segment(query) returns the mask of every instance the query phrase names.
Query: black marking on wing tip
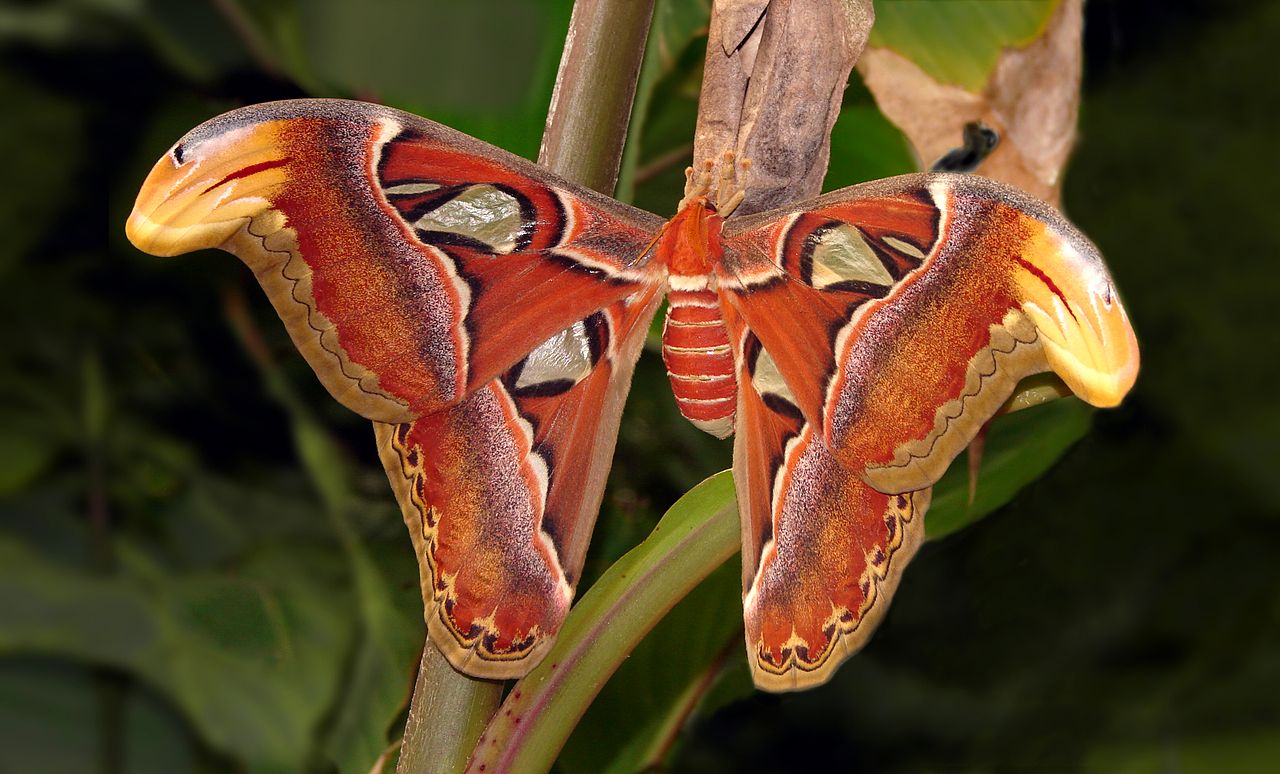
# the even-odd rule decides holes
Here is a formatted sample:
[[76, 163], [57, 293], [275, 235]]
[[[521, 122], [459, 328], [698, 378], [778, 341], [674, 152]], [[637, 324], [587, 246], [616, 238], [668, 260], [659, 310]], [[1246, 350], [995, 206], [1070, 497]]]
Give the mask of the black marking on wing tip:
[[583, 328], [587, 339], [592, 368], [597, 365], [608, 348], [610, 341], [610, 328], [608, 320], [603, 311], [597, 311], [583, 320]]
[[743, 356], [747, 366], [749, 377], [754, 378], [756, 368], [759, 354], [762, 348], [760, 341], [753, 333], [748, 332], [745, 338], [743, 348]]
[[185, 161], [184, 156], [184, 144], [180, 142], [174, 146], [171, 152], [172, 158], [176, 161], [178, 165], [182, 165]]
[[760, 397], [763, 404], [774, 413], [796, 422], [803, 422], [803, 415], [800, 409], [791, 401], [775, 393], [769, 392], [760, 393]]

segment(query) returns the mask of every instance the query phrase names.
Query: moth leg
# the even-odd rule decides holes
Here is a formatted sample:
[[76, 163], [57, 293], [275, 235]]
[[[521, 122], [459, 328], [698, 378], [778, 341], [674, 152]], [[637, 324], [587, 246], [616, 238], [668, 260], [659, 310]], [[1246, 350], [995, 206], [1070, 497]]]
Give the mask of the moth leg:
[[686, 181], [684, 194], [677, 207], [677, 211], [685, 209], [686, 205], [697, 199], [704, 198], [711, 192], [712, 178], [712, 172], [714, 164], [709, 158], [702, 164], [700, 169], [691, 166], [686, 168], [685, 173]]
[[735, 155], [732, 151], [726, 151], [723, 156], [716, 200], [718, 213], [722, 218], [727, 218], [732, 214], [745, 198], [745, 189], [739, 180], [739, 170], [743, 179], [751, 166], [751, 161], [747, 158], [737, 162]]

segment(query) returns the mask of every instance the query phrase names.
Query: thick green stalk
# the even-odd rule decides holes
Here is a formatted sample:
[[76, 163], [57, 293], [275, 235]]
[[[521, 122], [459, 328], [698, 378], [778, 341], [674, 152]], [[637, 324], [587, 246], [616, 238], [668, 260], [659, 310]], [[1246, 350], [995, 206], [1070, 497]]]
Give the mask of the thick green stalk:
[[[574, 7], [539, 154], [539, 163], [564, 177], [604, 193], [612, 193], [617, 176], [654, 0], [578, 0]], [[502, 683], [475, 679], [454, 671], [429, 641], [424, 649], [407, 722], [397, 772], [457, 772], [463, 768], [501, 698]]]
[[576, 0], [539, 154], [539, 163], [573, 181], [603, 193], [612, 194], [616, 181], [653, 10], [653, 0]]
[[472, 748], [500, 703], [502, 683], [470, 678], [455, 671], [435, 646], [427, 641], [423, 650], [397, 768], [397, 772], [454, 772], [462, 770], [470, 756]]

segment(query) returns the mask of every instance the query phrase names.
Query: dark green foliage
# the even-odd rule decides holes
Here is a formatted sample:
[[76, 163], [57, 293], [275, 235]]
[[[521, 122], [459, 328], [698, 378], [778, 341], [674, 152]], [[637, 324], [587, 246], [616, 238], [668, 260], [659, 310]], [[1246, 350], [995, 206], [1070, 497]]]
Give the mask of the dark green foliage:
[[[570, 3], [514, 3], [477, 21], [459, 3], [311, 4], [255, 1], [216, 3], [51, 2], [6, 8], [0, 31], [0, 137], [6, 153], [0, 197], [0, 695], [0, 771], [363, 770], [397, 736], [422, 630], [415, 564], [364, 422], [335, 406], [309, 373], [243, 267], [219, 252], [160, 262], [125, 244], [121, 227], [143, 174], [172, 141], [200, 121], [237, 104], [307, 94], [383, 99], [530, 156], [535, 154]], [[1106, 253], [1143, 344], [1144, 375], [1123, 409], [1091, 415], [1070, 401], [1019, 414], [994, 427], [976, 502], [969, 508], [962, 466], [938, 487], [930, 533], [945, 534], [1009, 500], [1017, 482], [1037, 477], [1092, 422], [1094, 431], [1041, 479], [981, 523], [926, 546], [908, 572], [882, 631], [827, 687], [793, 697], [753, 695], [742, 659], [736, 561], [731, 560], [673, 612], [600, 695], [562, 757], [565, 772], [630, 766], [691, 685], [716, 674], [667, 761], [674, 771], [784, 770], [805, 763], [871, 770], [1065, 768], [1254, 770], [1280, 755], [1280, 605], [1277, 374], [1277, 245], [1269, 178], [1277, 122], [1272, 54], [1280, 13], [1266, 2], [1088, 3], [1088, 72], [1080, 145], [1066, 183], [1065, 208]], [[729, 463], [730, 448], [680, 419], [652, 352], [638, 369], [583, 587], [643, 537], [678, 495]], [[660, 2], [619, 191], [650, 210], [671, 212], [696, 111], [705, 3]], [[911, 169], [910, 151], [855, 79], [836, 130], [828, 188]], [[271, 362], [254, 362], [239, 342], [229, 312], [242, 297]]]

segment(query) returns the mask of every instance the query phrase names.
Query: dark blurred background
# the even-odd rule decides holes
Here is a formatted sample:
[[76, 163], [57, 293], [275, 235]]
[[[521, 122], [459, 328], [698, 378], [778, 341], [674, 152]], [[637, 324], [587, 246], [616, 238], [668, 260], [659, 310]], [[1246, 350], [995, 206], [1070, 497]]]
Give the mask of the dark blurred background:
[[[530, 157], [535, 156], [570, 3], [337, 2], [66, 0], [10, 3], [0, 9], [0, 133], [5, 153], [0, 209], [0, 771], [120, 771], [353, 770], [395, 732], [422, 636], [415, 566], [364, 421], [340, 409], [316, 384], [244, 268], [221, 253], [164, 261], [139, 254], [123, 239], [123, 223], [144, 173], [175, 139], [202, 120], [243, 103], [297, 96], [352, 96], [394, 103]], [[1086, 71], [1080, 141], [1066, 178], [1064, 209], [1106, 254], [1143, 346], [1143, 372], [1122, 408], [1093, 415], [1093, 428], [1051, 471], [992, 516], [920, 550], [875, 640], [823, 689], [785, 697], [733, 692], [694, 714], [669, 766], [678, 771], [786, 770], [811, 763], [855, 770], [1070, 768], [1103, 771], [1260, 771], [1280, 769], [1280, 429], [1279, 242], [1274, 200], [1280, 86], [1273, 60], [1280, 36], [1280, 4], [1263, 0], [1092, 0], [1086, 4]], [[655, 356], [642, 359], [591, 557], [590, 577], [641, 538], [675, 497], [728, 462], [728, 448], [679, 421]], [[659, 163], [692, 132], [702, 48], [692, 39], [663, 51], [640, 135], [629, 144], [627, 193], [643, 206], [668, 215], [679, 196], [679, 167]], [[905, 146], [854, 85], [847, 100], [866, 144], [833, 157], [832, 178], [842, 183], [911, 169]], [[588, 770], [590, 740], [575, 739], [561, 767]]]

